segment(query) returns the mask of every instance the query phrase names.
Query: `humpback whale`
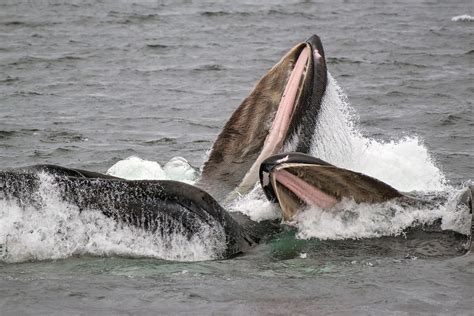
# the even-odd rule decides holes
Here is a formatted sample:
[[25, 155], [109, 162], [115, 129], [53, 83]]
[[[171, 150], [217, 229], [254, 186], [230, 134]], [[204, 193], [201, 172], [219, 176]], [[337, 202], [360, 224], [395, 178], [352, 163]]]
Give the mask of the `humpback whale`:
[[[151, 180], [131, 181], [95, 172], [52, 165], [39, 165], [16, 169], [0, 171], [0, 199], [14, 201], [22, 207], [43, 208], [44, 202], [37, 192], [44, 181], [51, 181], [54, 185], [54, 193], [64, 201], [76, 206], [81, 210], [95, 210], [119, 223], [163, 235], [178, 232], [190, 238], [201, 233], [204, 226], [212, 229], [224, 242], [224, 246], [214, 250], [217, 258], [228, 258], [253, 247], [281, 229], [280, 223], [266, 221], [258, 223], [238, 212], [227, 212], [222, 205], [236, 197], [249, 191], [259, 180], [268, 199], [279, 204], [282, 211], [284, 220], [288, 221], [307, 204], [325, 208], [333, 206], [342, 198], [351, 198], [358, 202], [377, 203], [396, 198], [417, 201], [376, 179], [336, 167], [314, 157], [304, 155], [310, 151], [312, 138], [327, 85], [327, 72], [324, 52], [320, 37], [314, 35], [307, 40], [293, 47], [257, 84], [250, 94], [234, 112], [213, 144], [208, 159], [203, 165], [201, 177], [194, 186], [180, 182], [167, 180]], [[466, 194], [466, 201], [470, 201], [472, 210], [472, 195]], [[288, 149], [296, 153], [280, 154], [284, 149]]]

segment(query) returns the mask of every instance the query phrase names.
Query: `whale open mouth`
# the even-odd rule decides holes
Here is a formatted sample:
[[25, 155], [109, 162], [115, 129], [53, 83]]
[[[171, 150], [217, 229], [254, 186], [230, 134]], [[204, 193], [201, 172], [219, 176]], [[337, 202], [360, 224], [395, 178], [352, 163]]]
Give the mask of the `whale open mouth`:
[[344, 198], [352, 199], [357, 203], [380, 203], [395, 198], [404, 196], [403, 194], [387, 184], [381, 181], [366, 175], [334, 166], [314, 157], [299, 153], [285, 153], [270, 157], [263, 162], [260, 169], [260, 181], [267, 198], [272, 201], [280, 204], [285, 221], [291, 220], [298, 211], [308, 206], [322, 208], [329, 208], [333, 206]]
[[[295, 46], [263, 77], [252, 92], [243, 102], [230, 118], [212, 148], [208, 161], [204, 164], [201, 178], [198, 184], [219, 199], [224, 197], [235, 188], [234, 193], [245, 194], [258, 180], [258, 170], [263, 160], [281, 151], [287, 141], [296, 133], [303, 131], [312, 133], [313, 126], [307, 126], [316, 120], [327, 83], [327, 73], [323, 47], [318, 36], [314, 35], [306, 41]], [[306, 148], [300, 147], [298, 151], [309, 152], [309, 141], [305, 140]]]
[[311, 66], [312, 62], [311, 58], [312, 52], [310, 44], [305, 43], [295, 48], [290, 54], [295, 56], [290, 60], [294, 60], [294, 64], [288, 68], [289, 73], [286, 85], [275, 113], [274, 118], [265, 140], [261, 151], [237, 188], [238, 192], [243, 193], [256, 183], [256, 175], [262, 161], [274, 154], [280, 152], [289, 133], [290, 125], [292, 119], [302, 99], [302, 92], [308, 77], [308, 70]]

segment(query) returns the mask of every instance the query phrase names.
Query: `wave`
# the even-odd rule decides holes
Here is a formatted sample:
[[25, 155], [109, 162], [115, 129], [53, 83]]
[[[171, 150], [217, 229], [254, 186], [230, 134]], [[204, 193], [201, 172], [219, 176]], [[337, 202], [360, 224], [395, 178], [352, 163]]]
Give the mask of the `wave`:
[[451, 20], [451, 21], [456, 22], [470, 22], [474, 21], [474, 17], [464, 14], [466, 15], [461, 15], [452, 17]]

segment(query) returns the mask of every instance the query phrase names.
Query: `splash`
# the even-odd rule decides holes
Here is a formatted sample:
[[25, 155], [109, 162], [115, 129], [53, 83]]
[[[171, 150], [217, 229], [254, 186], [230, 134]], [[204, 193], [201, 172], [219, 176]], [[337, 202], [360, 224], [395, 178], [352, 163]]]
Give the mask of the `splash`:
[[376, 238], [384, 236], [396, 236], [403, 235], [405, 229], [419, 225], [431, 225], [441, 219], [441, 229], [455, 231], [465, 235], [470, 235], [471, 223], [471, 215], [466, 204], [458, 203], [462, 191], [452, 193], [445, 203], [440, 203], [434, 207], [403, 207], [393, 201], [377, 204], [357, 204], [353, 201], [347, 200], [342, 201], [332, 209], [326, 210], [314, 207], [310, 208], [299, 213], [295, 218], [292, 224], [298, 229], [297, 237], [302, 239], [317, 238], [323, 240], [329, 239], [334, 240], [347, 239]]
[[340, 167], [363, 173], [384, 181], [401, 191], [441, 191], [446, 189], [446, 180], [444, 175], [434, 162], [427, 149], [422, 143], [417, 136], [405, 137], [401, 139], [385, 142], [363, 136], [357, 127], [358, 119], [353, 109], [349, 106], [347, 98], [335, 80], [329, 74], [327, 90], [323, 100], [318, 124], [314, 133], [311, 151], [312, 155]]
[[260, 186], [260, 184], [256, 184], [251, 191], [247, 194], [239, 197], [228, 205], [227, 208], [230, 212], [240, 212], [250, 217], [254, 221], [260, 222], [266, 220], [271, 220], [281, 218], [281, 211], [276, 204], [270, 202], [264, 195], [263, 191]]

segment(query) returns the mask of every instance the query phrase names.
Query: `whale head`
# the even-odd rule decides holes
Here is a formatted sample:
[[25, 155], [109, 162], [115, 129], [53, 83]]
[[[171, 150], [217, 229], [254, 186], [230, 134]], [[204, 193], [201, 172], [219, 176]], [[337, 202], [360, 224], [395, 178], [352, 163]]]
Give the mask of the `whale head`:
[[258, 181], [258, 170], [262, 161], [270, 156], [281, 152], [287, 142], [291, 139], [298, 139], [295, 150], [301, 152], [309, 152], [312, 136], [327, 83], [327, 71], [322, 43], [317, 35], [313, 35], [307, 40], [294, 46], [283, 58], [264, 75], [247, 98], [241, 104], [232, 115], [225, 125], [212, 147], [208, 159], [203, 165], [201, 177], [197, 184], [219, 200], [224, 199], [230, 192], [245, 193]]
[[279, 204], [282, 210], [283, 218], [288, 221], [302, 209], [308, 207], [330, 208], [344, 198], [352, 199], [357, 203], [381, 203], [404, 195], [389, 185], [379, 180], [363, 174], [334, 166], [320, 159], [301, 153], [284, 153], [268, 157], [261, 165], [259, 173], [261, 185], [267, 198], [271, 201]]

